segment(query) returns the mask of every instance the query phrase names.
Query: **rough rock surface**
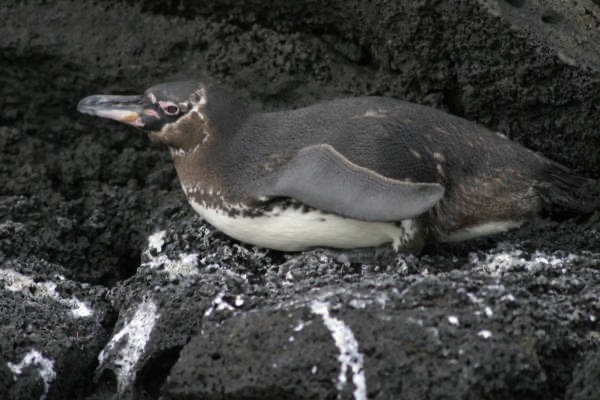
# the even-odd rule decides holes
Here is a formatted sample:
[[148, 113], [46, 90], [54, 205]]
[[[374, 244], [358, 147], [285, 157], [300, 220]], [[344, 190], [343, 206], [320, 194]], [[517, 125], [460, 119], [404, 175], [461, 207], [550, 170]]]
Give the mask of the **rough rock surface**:
[[144, 0], [80, 2], [2, 1], [0, 15], [0, 399], [216, 398], [237, 399], [291, 398], [412, 399], [599, 399], [600, 391], [600, 215], [544, 219], [513, 232], [479, 240], [431, 248], [419, 256], [401, 256], [394, 265], [342, 265], [320, 253], [284, 254], [238, 244], [203, 223], [185, 202], [166, 151], [150, 145], [145, 137], [126, 127], [76, 114], [77, 100], [94, 92], [137, 92], [159, 81], [208, 75], [225, 82], [264, 109], [291, 108], [329, 98], [363, 94], [385, 95], [438, 107], [500, 131], [527, 146], [592, 177], [600, 177], [600, 2], [591, 0], [345, 1], [214, 1], [192, 2]]

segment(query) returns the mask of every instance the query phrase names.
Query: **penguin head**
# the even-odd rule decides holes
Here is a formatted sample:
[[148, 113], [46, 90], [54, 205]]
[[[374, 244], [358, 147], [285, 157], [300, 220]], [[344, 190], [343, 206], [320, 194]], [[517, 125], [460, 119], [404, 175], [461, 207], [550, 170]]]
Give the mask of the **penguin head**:
[[[236, 108], [231, 101], [226, 101], [230, 95], [225, 90], [213, 85], [207, 85], [194, 81], [181, 81], [160, 84], [150, 88], [142, 95], [127, 96], [113, 95], [94, 95], [82, 99], [77, 106], [78, 111], [94, 116], [111, 119], [136, 127], [146, 132], [151, 140], [185, 151], [190, 150], [208, 141], [214, 130], [220, 129], [218, 118], [213, 118], [215, 113], [215, 107], [210, 105], [209, 93], [215, 94], [217, 104], [222, 105], [224, 100], [226, 108]], [[234, 110], [222, 110], [222, 106], [217, 108], [219, 114], [224, 111], [227, 115], [236, 115]]]

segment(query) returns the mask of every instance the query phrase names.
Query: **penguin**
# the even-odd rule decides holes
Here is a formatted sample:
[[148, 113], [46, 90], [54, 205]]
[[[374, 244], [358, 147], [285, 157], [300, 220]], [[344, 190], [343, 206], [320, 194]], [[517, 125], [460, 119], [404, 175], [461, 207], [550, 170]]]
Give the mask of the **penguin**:
[[502, 135], [477, 124], [433, 108], [386, 97], [359, 97], [336, 99], [288, 111], [253, 112], [246, 102], [215, 82], [181, 81], [155, 85], [138, 96], [95, 95], [84, 98], [77, 106], [79, 112], [125, 123], [146, 132], [150, 140], [168, 146], [182, 188], [193, 209], [207, 222], [234, 239], [264, 248], [290, 252], [320, 248], [344, 250], [388, 247], [395, 252], [417, 253], [431, 243], [464, 240], [517, 228], [547, 208], [589, 214], [599, 207], [598, 199], [575, 196], [583, 186], [597, 185], [597, 181], [576, 175], [565, 167], [521, 146]]

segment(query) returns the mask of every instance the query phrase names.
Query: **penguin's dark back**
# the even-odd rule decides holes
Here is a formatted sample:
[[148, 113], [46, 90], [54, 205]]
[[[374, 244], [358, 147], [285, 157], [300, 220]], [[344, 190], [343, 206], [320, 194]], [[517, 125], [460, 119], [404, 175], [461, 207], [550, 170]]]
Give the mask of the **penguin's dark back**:
[[212, 83], [208, 83], [205, 88], [207, 93], [208, 101], [204, 107], [204, 111], [207, 115], [209, 122], [209, 129], [219, 136], [219, 142], [226, 147], [233, 142], [235, 136], [250, 114], [249, 106], [247, 102], [239, 98], [232, 92], [217, 84]]
[[[355, 164], [371, 169], [389, 178], [419, 182], [436, 182], [447, 184], [466, 174], [482, 175], [498, 169], [515, 168], [525, 175], [536, 170], [538, 162], [530, 151], [483, 127], [471, 122], [431, 108], [388, 98], [376, 97], [362, 97], [336, 100], [291, 111], [253, 115], [229, 145], [237, 147], [233, 153], [255, 158], [252, 163], [243, 161], [244, 165], [269, 164], [266, 169], [272, 169], [292, 158], [300, 148], [311, 144], [328, 143]], [[246, 171], [260, 174], [260, 171]]]

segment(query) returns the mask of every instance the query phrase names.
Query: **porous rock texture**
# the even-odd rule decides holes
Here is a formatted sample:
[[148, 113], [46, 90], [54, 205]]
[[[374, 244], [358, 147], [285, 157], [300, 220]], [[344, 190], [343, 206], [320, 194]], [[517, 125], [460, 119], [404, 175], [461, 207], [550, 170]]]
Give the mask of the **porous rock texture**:
[[131, 128], [77, 114], [77, 100], [94, 93], [137, 93], [157, 82], [211, 75], [266, 110], [291, 108], [335, 97], [370, 94], [390, 96], [437, 107], [485, 125], [588, 176], [600, 177], [600, 2], [588, 0], [476, 0], [454, 1], [346, 0], [156, 1], [6, 1], [0, 7], [0, 399], [335, 399], [600, 399], [600, 214], [546, 218], [509, 233], [488, 238], [433, 247], [418, 256], [402, 256], [392, 265], [344, 265], [318, 252], [283, 254], [236, 243], [202, 222], [186, 203], [165, 149], [150, 145], [145, 137]]

